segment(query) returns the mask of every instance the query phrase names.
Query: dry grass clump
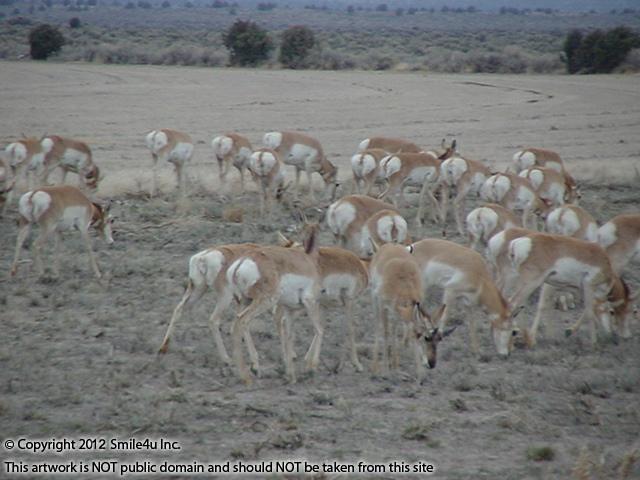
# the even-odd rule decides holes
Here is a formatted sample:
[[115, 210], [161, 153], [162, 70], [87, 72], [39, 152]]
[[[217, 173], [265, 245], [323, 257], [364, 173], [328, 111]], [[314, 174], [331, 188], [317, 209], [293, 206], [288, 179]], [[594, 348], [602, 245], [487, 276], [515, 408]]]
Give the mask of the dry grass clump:
[[550, 461], [554, 460], [556, 455], [555, 451], [552, 447], [548, 446], [532, 446], [527, 449], [527, 459], [535, 461]]
[[243, 223], [243, 221], [245, 210], [241, 207], [228, 207], [223, 209], [222, 213], [222, 217], [225, 222], [238, 223]]

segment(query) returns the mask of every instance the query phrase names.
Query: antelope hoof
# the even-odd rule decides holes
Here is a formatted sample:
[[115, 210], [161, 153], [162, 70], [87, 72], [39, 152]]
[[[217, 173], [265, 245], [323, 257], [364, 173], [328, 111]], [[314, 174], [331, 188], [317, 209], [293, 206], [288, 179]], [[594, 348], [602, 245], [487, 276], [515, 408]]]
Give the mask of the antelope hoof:
[[573, 329], [569, 328], [566, 328], [564, 332], [566, 338], [570, 337], [574, 332]]
[[164, 342], [163, 343], [158, 351], [159, 354], [166, 354], [168, 351], [169, 344], [169, 340], [168, 340]]

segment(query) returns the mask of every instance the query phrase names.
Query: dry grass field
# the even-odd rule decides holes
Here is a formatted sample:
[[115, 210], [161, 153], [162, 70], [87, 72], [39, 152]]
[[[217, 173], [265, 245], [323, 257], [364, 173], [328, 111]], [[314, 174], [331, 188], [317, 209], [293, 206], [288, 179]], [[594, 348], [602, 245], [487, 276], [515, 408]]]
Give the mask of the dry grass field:
[[[4, 145], [23, 134], [72, 136], [90, 143], [105, 177], [97, 194], [114, 201], [115, 243], [111, 248], [96, 238], [95, 247], [106, 285], [94, 281], [79, 236], [66, 234], [60, 276], [38, 279], [26, 261], [15, 278], [8, 277], [17, 232], [15, 205], [0, 222], [0, 427], [2, 439], [69, 437], [166, 438], [179, 441], [183, 450], [162, 457], [143, 452], [92, 452], [34, 457], [0, 448], [0, 460], [118, 459], [122, 461], [165, 458], [184, 463], [286, 459], [350, 463], [431, 462], [438, 468], [435, 478], [460, 479], [592, 479], [639, 478], [640, 386], [640, 324], [632, 323], [633, 338], [616, 344], [604, 337], [593, 347], [586, 328], [567, 340], [561, 332], [580, 312], [548, 312], [551, 321], [534, 350], [516, 349], [507, 361], [497, 358], [483, 314], [457, 305], [451, 321], [462, 325], [440, 345], [438, 367], [417, 387], [410, 352], [402, 358], [400, 369], [384, 377], [369, 373], [374, 324], [366, 295], [356, 307], [359, 348], [366, 372], [356, 373], [350, 365], [336, 374], [345, 328], [340, 307], [324, 313], [326, 332], [319, 369], [314, 375], [302, 373], [302, 357], [311, 339], [311, 324], [303, 314], [295, 320], [298, 384], [284, 382], [279, 340], [270, 316], [260, 317], [252, 329], [263, 368], [262, 377], [247, 388], [219, 360], [206, 322], [214, 304], [209, 298], [181, 319], [167, 355], [156, 355], [173, 310], [185, 289], [188, 257], [206, 246], [241, 241], [275, 243], [277, 230], [292, 230], [297, 219], [286, 207], [279, 207], [272, 222], [258, 216], [256, 191], [233, 195], [236, 184], [220, 186], [209, 143], [214, 134], [237, 129], [258, 145], [265, 130], [294, 128], [316, 136], [339, 167], [343, 193], [348, 191], [349, 159], [360, 140], [374, 134], [398, 135], [435, 148], [443, 137], [456, 137], [461, 153], [502, 169], [522, 145], [555, 148], [583, 186], [583, 204], [599, 221], [640, 208], [636, 168], [640, 168], [640, 89], [638, 76], [513, 76], [340, 72], [313, 72], [24, 63], [0, 63], [0, 143]], [[169, 166], [162, 166], [162, 194], [152, 200], [142, 193], [149, 188], [151, 158], [144, 144], [145, 132], [162, 126], [188, 131], [197, 143], [189, 181], [193, 194], [176, 205], [173, 176]], [[480, 315], [481, 356], [470, 353], [467, 317]], [[222, 210], [234, 206], [245, 208], [243, 224], [223, 222]], [[429, 224], [422, 231], [412, 230], [414, 237], [440, 236], [439, 228]], [[517, 319], [522, 326], [533, 320], [533, 303]], [[627, 275], [635, 290], [640, 287], [637, 266]], [[332, 243], [326, 228], [320, 237], [323, 244]], [[463, 243], [450, 225], [448, 238]], [[223, 327], [229, 349], [228, 320]], [[313, 478], [335, 478], [333, 474], [318, 474]], [[96, 478], [89, 473], [72, 478]], [[397, 478], [388, 473], [375, 478]]]

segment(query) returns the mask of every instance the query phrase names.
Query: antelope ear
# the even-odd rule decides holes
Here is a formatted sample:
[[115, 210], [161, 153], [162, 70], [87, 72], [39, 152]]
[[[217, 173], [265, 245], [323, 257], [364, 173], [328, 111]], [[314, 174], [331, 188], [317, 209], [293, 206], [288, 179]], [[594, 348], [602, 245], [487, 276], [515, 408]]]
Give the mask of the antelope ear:
[[293, 245], [293, 241], [289, 239], [280, 231], [278, 231], [277, 234], [278, 240], [278, 244], [283, 247], [290, 247]]
[[369, 240], [371, 244], [373, 251], [374, 255], [379, 250], [379, 246], [375, 241], [373, 238], [374, 237], [369, 237]]
[[[433, 324], [439, 324], [442, 317], [447, 307], [447, 304], [443, 304], [438, 307], [438, 308], [433, 314], [431, 319]], [[456, 328], [455, 326], [454, 329]]]
[[456, 330], [457, 326], [457, 325], [453, 326], [448, 329], [445, 329], [445, 330], [442, 335], [443, 338], [448, 336]]

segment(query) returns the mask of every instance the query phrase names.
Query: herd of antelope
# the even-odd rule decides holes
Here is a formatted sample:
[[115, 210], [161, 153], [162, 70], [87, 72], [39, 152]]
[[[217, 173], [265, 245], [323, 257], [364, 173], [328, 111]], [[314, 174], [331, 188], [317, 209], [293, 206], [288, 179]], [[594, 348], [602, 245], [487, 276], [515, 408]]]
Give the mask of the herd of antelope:
[[[356, 371], [364, 371], [355, 342], [360, 336], [353, 312], [356, 301], [368, 290], [376, 324], [371, 370], [384, 372], [400, 363], [398, 341], [413, 344], [418, 382], [423, 378], [425, 367], [435, 368], [438, 343], [455, 330], [446, 326], [450, 308], [460, 304], [480, 307], [486, 314], [497, 354], [508, 357], [519, 334], [530, 348], [535, 345], [537, 329], [558, 288], [564, 308], [576, 292], [582, 296], [585, 311], [565, 333], [570, 336], [589, 316], [593, 343], [599, 328], [614, 338], [630, 338], [631, 304], [635, 297], [622, 277], [626, 267], [640, 255], [640, 214], [618, 215], [600, 227], [589, 213], [577, 205], [579, 189], [557, 153], [533, 147], [518, 152], [506, 172], [493, 172], [485, 163], [460, 156], [455, 140], [437, 152], [424, 150], [413, 143], [399, 138], [373, 137], [361, 142], [351, 160], [353, 177], [351, 193], [334, 201], [339, 187], [336, 166], [328, 160], [319, 141], [301, 132], [266, 132], [261, 148], [254, 149], [249, 139], [235, 132], [215, 137], [211, 144], [218, 163], [221, 183], [226, 186], [231, 164], [238, 170], [243, 193], [247, 170], [261, 191], [261, 213], [271, 213], [274, 201], [286, 191], [285, 165], [295, 166], [294, 197], [298, 200], [302, 170], [307, 176], [309, 202], [316, 202], [311, 175], [318, 172], [324, 183], [324, 221], [339, 246], [318, 246], [320, 224], [304, 222], [297, 240], [280, 234], [278, 245], [246, 243], [213, 246], [190, 258], [188, 287], [173, 313], [159, 352], [168, 351], [171, 334], [185, 307], [192, 307], [209, 291], [217, 298], [210, 324], [218, 356], [225, 364], [234, 365], [239, 377], [248, 384], [260, 370], [258, 355], [250, 333], [251, 321], [262, 313], [272, 312], [279, 333], [287, 380], [296, 382], [292, 313], [304, 308], [315, 332], [305, 357], [307, 370], [318, 367], [324, 333], [321, 306], [331, 301], [343, 304], [348, 341], [341, 363], [348, 357]], [[45, 271], [39, 253], [49, 235], [56, 233], [55, 273], [58, 269], [58, 246], [62, 229], [78, 229], [83, 237], [95, 276], [102, 277], [91, 248], [89, 229], [95, 226], [109, 243], [113, 242], [108, 204], [91, 200], [101, 177], [86, 143], [58, 136], [20, 139], [6, 147], [0, 166], [0, 198], [6, 211], [21, 181], [28, 189], [18, 200], [19, 228], [11, 274], [16, 275], [22, 246], [34, 223], [41, 228], [34, 247], [34, 263], [40, 275]], [[174, 164], [180, 195], [185, 194], [186, 169], [195, 149], [189, 134], [162, 128], [149, 133], [145, 138], [153, 160], [151, 196], [157, 191], [156, 171], [159, 159]], [[428, 209], [431, 219], [445, 234], [450, 200], [458, 233], [469, 242], [467, 246], [444, 239], [427, 238], [415, 241], [402, 214], [408, 203], [404, 193], [409, 186], [419, 191], [415, 226], [419, 232]], [[542, 287], [534, 320], [529, 328], [518, 329], [515, 318], [534, 291]], [[235, 308], [231, 329], [232, 355], [227, 353], [219, 327], [226, 311]], [[438, 306], [427, 311], [427, 294], [434, 286], [444, 292]], [[472, 351], [479, 353], [474, 314], [468, 314]], [[62, 185], [46, 186], [52, 170], [62, 169]], [[485, 202], [465, 215], [465, 205], [472, 194]], [[68, 171], [78, 174], [79, 188], [63, 184]], [[248, 351], [251, 369], [246, 365], [242, 342]]]

